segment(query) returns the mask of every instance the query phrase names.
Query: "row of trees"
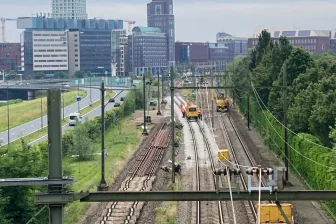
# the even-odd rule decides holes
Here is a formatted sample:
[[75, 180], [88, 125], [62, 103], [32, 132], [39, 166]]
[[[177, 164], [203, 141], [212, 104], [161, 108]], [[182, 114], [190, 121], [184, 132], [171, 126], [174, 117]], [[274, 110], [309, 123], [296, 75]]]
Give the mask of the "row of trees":
[[[336, 176], [334, 172], [336, 158], [331, 147], [336, 147], [336, 57], [330, 54], [312, 55], [302, 48], [291, 45], [286, 37], [280, 37], [278, 42], [272, 41], [269, 33], [264, 30], [259, 37], [259, 41], [255, 49], [246, 56], [237, 58], [229, 66], [228, 70], [233, 70], [231, 81], [236, 88], [232, 90], [231, 94], [239, 105], [241, 110], [246, 114], [246, 104], [247, 94], [253, 96], [251, 104], [252, 122], [262, 134], [266, 143], [282, 157], [284, 143], [282, 122], [284, 117], [283, 104], [283, 95], [282, 90], [284, 73], [287, 77], [288, 93], [286, 101], [288, 105], [288, 124], [291, 131], [289, 137], [290, 163], [310, 184], [315, 189], [336, 189]], [[251, 88], [250, 81], [255, 86], [267, 86], [271, 88]], [[336, 211], [336, 203], [328, 202], [334, 212]]]
[[[29, 146], [23, 138], [20, 147], [12, 148], [4, 155], [0, 156], [0, 178], [13, 178], [42, 177], [48, 175], [48, 146], [47, 142], [42, 142], [33, 146]], [[45, 191], [46, 187], [26, 186], [20, 187], [4, 187], [0, 188], [0, 224], [25, 223], [35, 215], [43, 206], [34, 205], [33, 198], [35, 191]], [[62, 136], [62, 149], [64, 158], [75, 154], [80, 156], [73, 158], [77, 160], [90, 160], [94, 159], [92, 154], [95, 150], [95, 145], [100, 139], [100, 119], [98, 116], [96, 119], [85, 122], [77, 126], [71, 131]], [[131, 114], [135, 110], [143, 106], [142, 93], [139, 89], [134, 89], [127, 94], [122, 106], [106, 112], [105, 128], [107, 130], [114, 126], [120, 127], [121, 119]], [[44, 209], [42, 213], [31, 223], [36, 224], [43, 224], [48, 223], [48, 210]], [[65, 163], [64, 171], [64, 175], [71, 175], [71, 171]]]

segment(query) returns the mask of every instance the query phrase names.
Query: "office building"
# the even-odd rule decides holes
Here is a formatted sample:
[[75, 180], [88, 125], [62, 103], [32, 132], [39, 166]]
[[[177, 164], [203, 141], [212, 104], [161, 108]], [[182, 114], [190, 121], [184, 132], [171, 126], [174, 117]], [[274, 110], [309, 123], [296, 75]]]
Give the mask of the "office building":
[[209, 61], [214, 62], [228, 62], [232, 60], [233, 60], [232, 53], [231, 55], [230, 50], [227, 44], [223, 43], [209, 43]]
[[217, 32], [216, 39], [217, 43], [224, 44], [229, 48], [229, 53], [232, 58], [232, 60], [237, 56], [242, 55], [246, 55], [248, 47], [247, 48], [248, 38], [242, 37], [237, 37], [233, 35], [223, 32], [219, 32], [218, 34]]
[[19, 66], [21, 65], [21, 44], [19, 43], [0, 43], [0, 73], [12, 71], [19, 70], [18, 67]]
[[336, 31], [334, 30], [335, 31], [331, 31], [330, 34], [330, 50], [332, 53], [336, 53]]
[[67, 35], [67, 31], [54, 31], [32, 30], [26, 30], [21, 35], [21, 43], [23, 55], [22, 60], [22, 64], [24, 68], [25, 74], [31, 74], [34, 72], [45, 72], [49, 73], [57, 71], [68, 71], [68, 54]]
[[86, 12], [86, 0], [52, 0], [52, 16], [53, 18], [78, 19], [87, 19], [88, 16]]
[[181, 63], [192, 63], [199, 62], [201, 63], [209, 61], [209, 43], [193, 42], [176, 42], [175, 45], [175, 56], [176, 62]]
[[[73, 19], [30, 17], [23, 18], [19, 18], [17, 24], [19, 29], [26, 29], [22, 34], [21, 42], [22, 58], [22, 63], [25, 77], [32, 75], [36, 72], [41, 71], [50, 74], [61, 71], [65, 71], [72, 75], [77, 71], [91, 72], [95, 75], [111, 75], [112, 53], [112, 31], [116, 29], [123, 29], [123, 20], [86, 19]], [[42, 59], [38, 59], [40, 56], [39, 52], [42, 52]], [[50, 53], [49, 56], [45, 56], [45, 52]], [[49, 59], [44, 59], [43, 57], [49, 57]]]
[[127, 74], [127, 60], [128, 42], [128, 38], [126, 29], [117, 29], [112, 31], [112, 40], [111, 44], [113, 45], [111, 46], [112, 52], [112, 63], [114, 63], [116, 71], [116, 76], [126, 76]]
[[143, 76], [148, 70], [152, 74], [156, 74], [167, 70], [168, 53], [167, 42], [167, 35], [160, 30], [162, 29], [155, 27], [134, 27], [132, 31], [132, 35], [128, 37], [129, 60], [129, 64], [130, 70], [134, 74]]
[[167, 42], [168, 62], [169, 66], [174, 66], [175, 64], [175, 24], [173, 10], [173, 0], [152, 0], [152, 2], [147, 4], [147, 26], [150, 27], [157, 27], [161, 29], [161, 31], [167, 35]]
[[258, 37], [262, 30], [266, 29], [271, 35], [272, 41], [278, 41], [280, 36], [286, 36], [290, 43], [296, 46], [301, 47], [307, 51], [311, 53], [321, 53], [329, 51], [331, 46], [330, 46], [332, 38], [330, 36], [332, 32], [328, 30], [303, 30], [297, 29], [275, 28], [260, 28], [253, 34], [251, 38], [248, 38], [248, 47], [251, 48], [255, 46], [258, 42]]

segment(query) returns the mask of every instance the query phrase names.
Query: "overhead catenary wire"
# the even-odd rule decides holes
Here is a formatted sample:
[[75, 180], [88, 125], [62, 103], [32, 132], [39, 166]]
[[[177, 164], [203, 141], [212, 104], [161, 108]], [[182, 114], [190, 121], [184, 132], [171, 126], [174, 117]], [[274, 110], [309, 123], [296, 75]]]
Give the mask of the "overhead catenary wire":
[[227, 166], [226, 169], [226, 170], [228, 182], [230, 195], [231, 201], [232, 210], [234, 222], [234, 224], [236, 224], [236, 217], [234, 205], [233, 201], [232, 190], [231, 185], [230, 178], [228, 174], [229, 174], [229, 170]]
[[[276, 133], [291, 149], [304, 158], [316, 164], [326, 168], [330, 168], [329, 166], [325, 166], [325, 165], [313, 160], [313, 159], [307, 157], [300, 152], [298, 151], [287, 142], [285, 140], [278, 132], [266, 115], [258, 99], [257, 100], [258, 104], [262, 112], [269, 123], [270, 125]], [[254, 94], [256, 95], [255, 89], [253, 87]]]
[[330, 150], [336, 151], [336, 150], [333, 149], [322, 145], [314, 142], [299, 135], [295, 132], [289, 128], [284, 126], [284, 124], [277, 119], [268, 108], [262, 100], [255, 88], [253, 83], [251, 80], [251, 84], [253, 91], [257, 92], [256, 93], [256, 97], [259, 98], [260, 102], [262, 103], [265, 108], [270, 114], [280, 125], [288, 130], [288, 131], [302, 139], [320, 147]]
[[260, 224], [260, 217], [261, 219], [260, 215], [261, 207], [260, 209], [261, 205], [261, 181], [262, 183], [261, 176], [262, 176], [261, 173], [262, 171], [260, 167], [259, 170], [259, 189], [258, 204], [258, 213], [257, 218], [258, 216], [257, 221], [257, 223], [255, 224]]

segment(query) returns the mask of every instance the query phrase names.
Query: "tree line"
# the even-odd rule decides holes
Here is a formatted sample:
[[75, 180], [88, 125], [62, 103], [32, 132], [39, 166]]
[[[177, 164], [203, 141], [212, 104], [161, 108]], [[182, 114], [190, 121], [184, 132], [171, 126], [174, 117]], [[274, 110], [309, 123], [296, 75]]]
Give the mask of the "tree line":
[[[21, 144], [18, 148], [12, 148], [4, 154], [0, 156], [0, 179], [11, 178], [46, 177], [48, 174], [48, 143], [44, 141], [33, 146], [28, 145], [23, 138]], [[22, 186], [18, 187], [0, 187], [0, 224], [8, 224], [25, 223], [33, 217], [43, 206], [35, 205], [33, 199], [34, 193], [48, 190], [45, 186]], [[70, 157], [74, 154], [79, 155], [73, 159], [78, 160], [94, 160], [93, 152], [95, 151], [94, 145], [100, 140], [101, 127], [100, 117], [97, 117], [93, 120], [88, 120], [78, 125], [72, 130], [65, 133], [62, 137], [62, 151], [64, 157]], [[126, 96], [122, 105], [112, 110], [106, 112], [105, 119], [105, 129], [108, 130], [115, 126], [120, 128], [120, 123], [123, 118], [132, 114], [135, 110], [143, 107], [142, 92], [139, 88], [133, 88]], [[39, 216], [30, 223], [35, 224], [44, 224], [49, 222], [48, 215], [48, 210], [45, 208]], [[63, 163], [64, 176], [71, 176], [72, 172], [68, 165]]]
[[[283, 123], [284, 119], [283, 100], [283, 79], [286, 74], [288, 95], [285, 100], [288, 106], [288, 118], [289, 138], [288, 142], [289, 154], [289, 162], [294, 171], [304, 178], [313, 189], [336, 189], [335, 161], [336, 137], [336, 57], [328, 53], [312, 55], [300, 47], [293, 46], [286, 37], [281, 37], [276, 41], [272, 40], [270, 33], [265, 30], [260, 34], [256, 47], [250, 51], [248, 55], [237, 57], [232, 63], [228, 64], [229, 78], [223, 78], [221, 83], [230, 82], [236, 87], [229, 92], [243, 113], [247, 116], [247, 95], [251, 96], [251, 105], [250, 109], [252, 122], [262, 135], [266, 144], [284, 159], [284, 148]], [[336, 203], [332, 201], [327, 203], [334, 213], [336, 212]], [[257, 86], [266, 88], [252, 88]]]

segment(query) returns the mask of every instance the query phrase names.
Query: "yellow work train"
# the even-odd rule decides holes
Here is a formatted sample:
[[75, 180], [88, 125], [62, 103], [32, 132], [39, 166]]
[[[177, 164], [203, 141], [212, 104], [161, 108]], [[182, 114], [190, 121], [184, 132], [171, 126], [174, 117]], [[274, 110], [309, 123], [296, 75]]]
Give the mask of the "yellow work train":
[[193, 120], [197, 121], [199, 116], [198, 115], [198, 107], [196, 105], [190, 104], [188, 103], [186, 107], [185, 114], [186, 112], [186, 117], [188, 121]]
[[228, 112], [229, 110], [229, 98], [228, 100], [225, 96], [224, 98], [224, 93], [220, 93], [218, 97], [215, 102], [216, 102], [217, 113], [218, 112]]

